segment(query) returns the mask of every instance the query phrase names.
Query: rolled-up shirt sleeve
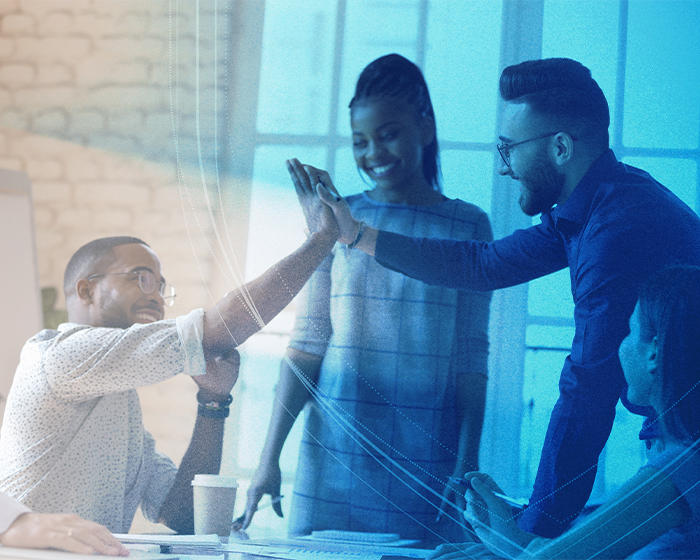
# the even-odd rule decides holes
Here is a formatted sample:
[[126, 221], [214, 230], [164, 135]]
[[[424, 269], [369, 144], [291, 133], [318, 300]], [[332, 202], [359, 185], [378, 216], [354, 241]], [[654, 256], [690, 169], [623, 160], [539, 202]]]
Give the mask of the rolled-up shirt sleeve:
[[198, 309], [182, 317], [145, 324], [135, 324], [126, 329], [93, 327], [68, 323], [60, 326], [58, 335], [51, 340], [41, 357], [41, 367], [54, 395], [65, 400], [85, 400], [106, 394], [123, 391], [163, 381], [179, 373], [197, 375], [205, 373], [205, 362], [202, 347], [203, 311]]
[[15, 500], [0, 492], [0, 535], [4, 533], [20, 515], [31, 511], [29, 508], [21, 504]]
[[204, 356], [202, 343], [203, 337], [203, 321], [204, 313], [203, 309], [199, 308], [194, 310], [188, 314], [176, 318], [176, 325], [177, 331], [185, 356], [183, 373], [187, 375], [194, 376], [203, 375], [206, 371], [206, 365]]

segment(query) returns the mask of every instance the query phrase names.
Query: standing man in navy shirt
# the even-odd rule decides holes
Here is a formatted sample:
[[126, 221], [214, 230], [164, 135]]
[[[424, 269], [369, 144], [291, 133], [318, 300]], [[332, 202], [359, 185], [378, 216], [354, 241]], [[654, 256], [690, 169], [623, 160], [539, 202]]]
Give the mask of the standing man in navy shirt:
[[[619, 162], [608, 146], [609, 109], [606, 98], [586, 67], [575, 61], [561, 58], [529, 61], [505, 68], [500, 78], [500, 93], [506, 104], [497, 148], [502, 158], [500, 173], [520, 182], [520, 207], [529, 216], [541, 215], [541, 223], [492, 242], [410, 238], [369, 228], [353, 219], [345, 202], [322, 186], [333, 184], [326, 173], [308, 166], [297, 166], [293, 179], [301, 196], [315, 188], [323, 201], [332, 208], [341, 230], [341, 241], [374, 256], [380, 264], [431, 284], [474, 290], [493, 290], [523, 283], [569, 266], [574, 307], [575, 331], [570, 354], [565, 360], [559, 382], [560, 394], [549, 423], [532, 495], [519, 521], [522, 529], [547, 538], [560, 535], [583, 508], [592, 490], [598, 457], [610, 434], [618, 398], [624, 398], [625, 383], [617, 353], [618, 345], [626, 335], [639, 284], [652, 273], [673, 263], [700, 264], [700, 219], [689, 207], [644, 171]], [[653, 437], [653, 430], [642, 430], [641, 438]]]

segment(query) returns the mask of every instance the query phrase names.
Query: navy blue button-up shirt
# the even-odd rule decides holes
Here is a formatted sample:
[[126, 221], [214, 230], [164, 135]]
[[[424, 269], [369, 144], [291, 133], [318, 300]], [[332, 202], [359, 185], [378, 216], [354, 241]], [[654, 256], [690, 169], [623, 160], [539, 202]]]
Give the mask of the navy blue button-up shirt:
[[380, 264], [426, 282], [462, 289], [491, 290], [519, 284], [569, 266], [574, 304], [575, 333], [570, 354], [565, 361], [559, 381], [559, 397], [551, 415], [530, 503], [520, 519], [520, 526], [525, 530], [549, 538], [562, 533], [585, 505], [593, 485], [598, 457], [611, 431], [617, 401], [623, 394], [625, 383], [617, 352], [619, 344], [628, 332], [628, 320], [634, 307], [639, 284], [653, 272], [671, 264], [686, 263], [700, 265], [700, 220], [695, 212], [647, 173], [617, 161], [613, 151], [607, 150], [589, 169], [566, 202], [542, 214], [540, 224], [491, 242], [415, 239], [381, 231], [377, 239], [376, 259]]

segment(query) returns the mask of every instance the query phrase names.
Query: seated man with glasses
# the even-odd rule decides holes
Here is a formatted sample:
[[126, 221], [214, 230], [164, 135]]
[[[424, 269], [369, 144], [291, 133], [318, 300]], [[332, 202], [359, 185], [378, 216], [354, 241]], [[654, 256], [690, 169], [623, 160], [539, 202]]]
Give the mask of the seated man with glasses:
[[[219, 471], [224, 423], [232, 400], [230, 393], [237, 378], [239, 361], [236, 348], [286, 306], [330, 251], [337, 238], [337, 227], [329, 210], [319, 202], [314, 213], [306, 213], [310, 234], [302, 246], [254, 280], [231, 292], [208, 310], [197, 309], [175, 319], [163, 320], [165, 304], [172, 302], [175, 291], [166, 284], [157, 255], [146, 243], [134, 237], [112, 237], [93, 240], [77, 250], [66, 267], [64, 285], [69, 322], [37, 334], [25, 344], [8, 398], [0, 439], [0, 490], [38, 512], [71, 512], [104, 525], [113, 532], [128, 532], [138, 505], [149, 520], [162, 522], [179, 532], [192, 533], [193, 525], [191, 482], [195, 473], [215, 473]], [[198, 414], [189, 446], [178, 469], [169, 458], [155, 452], [153, 438], [144, 428], [136, 387], [163, 381], [179, 373], [190, 374], [198, 386]]]
[[[522, 529], [547, 538], [561, 534], [579, 514], [591, 493], [599, 455], [609, 436], [620, 396], [631, 411], [644, 412], [624, 399], [625, 382], [616, 350], [628, 331], [628, 320], [634, 308], [638, 287], [649, 275], [671, 264], [700, 264], [700, 220], [694, 211], [644, 171], [619, 162], [609, 146], [609, 108], [603, 93], [587, 67], [572, 59], [556, 58], [528, 61], [503, 69], [499, 90], [505, 102], [498, 148], [502, 161], [498, 171], [519, 183], [519, 205], [527, 216], [541, 215], [541, 223], [490, 242], [411, 238], [365, 226], [353, 219], [345, 202], [319, 185], [318, 193], [332, 209], [340, 227], [340, 241], [374, 256], [379, 264], [425, 282], [459, 289], [492, 290], [520, 284], [569, 267], [574, 305], [575, 334], [560, 376], [558, 400], [552, 412], [530, 501], [518, 521]], [[306, 173], [319, 174], [319, 170], [297, 168], [297, 185]], [[640, 437], [654, 437], [654, 433], [644, 429]], [[321, 172], [325, 185], [331, 185], [330, 178]]]

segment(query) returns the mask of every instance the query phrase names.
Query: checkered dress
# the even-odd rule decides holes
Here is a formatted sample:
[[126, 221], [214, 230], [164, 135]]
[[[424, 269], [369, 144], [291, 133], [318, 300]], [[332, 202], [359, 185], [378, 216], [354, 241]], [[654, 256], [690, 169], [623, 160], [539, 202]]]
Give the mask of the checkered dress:
[[[434, 541], [442, 538], [464, 540], [461, 528], [448, 520], [435, 524], [438, 500], [416, 482], [414, 476], [440, 494], [455, 465], [459, 432], [456, 387], [458, 375], [467, 372], [486, 372], [488, 347], [487, 329], [490, 294], [455, 290], [429, 285], [384, 268], [363, 252], [339, 246], [313, 276], [302, 295], [290, 347], [324, 357], [319, 378], [320, 401], [312, 400], [306, 409], [306, 425], [300, 452], [289, 527], [291, 535], [326, 528], [363, 531], [398, 532], [403, 537]], [[375, 202], [364, 193], [347, 198], [354, 217], [376, 228], [418, 237], [491, 240], [491, 228], [486, 214], [476, 206], [449, 198], [435, 205], [413, 206]], [[402, 467], [389, 464], [386, 455]]]

